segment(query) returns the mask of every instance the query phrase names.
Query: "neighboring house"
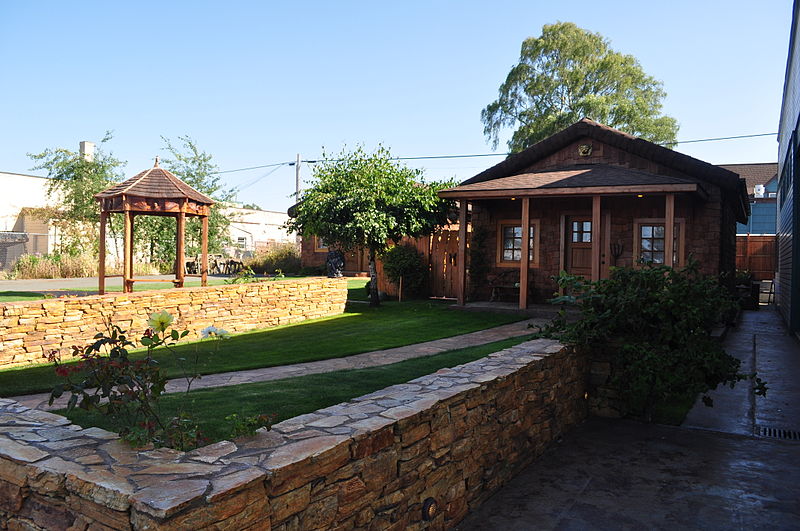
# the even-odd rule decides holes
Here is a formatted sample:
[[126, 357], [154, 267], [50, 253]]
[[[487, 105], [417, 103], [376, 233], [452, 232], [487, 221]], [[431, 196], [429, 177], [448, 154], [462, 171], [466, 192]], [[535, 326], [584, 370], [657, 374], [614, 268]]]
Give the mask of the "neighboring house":
[[21, 254], [46, 254], [52, 250], [56, 235], [47, 222], [33, 215], [33, 210], [47, 206], [47, 188], [48, 178], [30, 175], [5, 172], [0, 172], [0, 189], [4, 190], [0, 197], [0, 270], [9, 270]]
[[737, 235], [776, 235], [776, 227], [777, 198], [778, 184], [778, 163], [751, 163], [749, 164], [724, 164], [718, 166], [738, 174], [741, 178], [745, 179], [747, 192], [749, 197], [751, 214], [746, 224], [737, 223]]
[[800, 234], [800, 165], [800, 103], [800, 38], [798, 26], [800, 22], [800, 1], [795, 0], [793, 7], [793, 14], [778, 134], [779, 149], [778, 158], [779, 167], [778, 200], [778, 270], [776, 280], [776, 303], [791, 332], [796, 333], [800, 330], [800, 285], [794, 282], [800, 276], [800, 237], [795, 236]]
[[[521, 308], [527, 308], [528, 302], [548, 299], [557, 288], [552, 278], [562, 270], [594, 280], [608, 277], [609, 266], [635, 267], [640, 259], [668, 265], [684, 265], [690, 256], [697, 260], [703, 273], [712, 274], [735, 271], [736, 222], [748, 222], [749, 206], [745, 183], [737, 174], [592, 121], [584, 119], [454, 187], [440, 192], [440, 196], [460, 201], [458, 268], [458, 299], [464, 305], [468, 293], [476, 300], [496, 299], [500, 287], [510, 292]], [[466, 260], [469, 229], [472, 285], [467, 287]], [[486, 265], [485, 274], [477, 275], [476, 256]]]
[[737, 223], [737, 253], [736, 264], [737, 270], [748, 270], [755, 280], [771, 280], [775, 278], [777, 260], [776, 243], [777, 187], [778, 189], [778, 163], [752, 163], [750, 164], [733, 164], [719, 165], [721, 167], [739, 174], [745, 180], [750, 204], [751, 213], [747, 223]]
[[285, 227], [288, 217], [287, 213], [232, 206], [228, 206], [224, 208], [225, 214], [230, 216], [229, 236], [232, 244], [229, 254], [246, 255], [266, 250], [275, 245], [287, 243], [296, 243], [296, 237], [288, 233]]

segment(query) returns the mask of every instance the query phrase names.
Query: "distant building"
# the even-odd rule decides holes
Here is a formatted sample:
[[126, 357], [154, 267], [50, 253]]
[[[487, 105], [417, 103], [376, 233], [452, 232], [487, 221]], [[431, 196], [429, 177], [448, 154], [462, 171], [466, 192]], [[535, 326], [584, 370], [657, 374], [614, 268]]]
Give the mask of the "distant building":
[[778, 198], [778, 268], [776, 292], [777, 307], [793, 333], [800, 331], [800, 283], [793, 282], [800, 276], [800, 237], [794, 237], [800, 233], [800, 185], [800, 101], [800, 38], [798, 27], [800, 20], [800, 1], [794, 0], [793, 13], [778, 134], [779, 149], [778, 158], [779, 167]]
[[777, 194], [778, 186], [778, 163], [752, 163], [750, 164], [724, 164], [719, 166], [730, 171], [737, 173], [740, 177], [745, 179], [750, 205], [751, 214], [746, 224], [737, 223], [737, 235], [776, 235]]
[[275, 245], [287, 243], [296, 243], [296, 236], [288, 233], [285, 226], [289, 216], [284, 212], [279, 212], [229, 206], [224, 211], [232, 220], [229, 229], [229, 236], [232, 244], [228, 254], [242, 256], [266, 250]]
[[44, 177], [6, 172], [0, 172], [0, 188], [3, 192], [0, 196], [0, 270], [9, 270], [21, 254], [45, 254], [51, 252], [56, 235], [46, 220], [34, 216], [34, 210], [47, 206], [47, 185], [48, 179]]

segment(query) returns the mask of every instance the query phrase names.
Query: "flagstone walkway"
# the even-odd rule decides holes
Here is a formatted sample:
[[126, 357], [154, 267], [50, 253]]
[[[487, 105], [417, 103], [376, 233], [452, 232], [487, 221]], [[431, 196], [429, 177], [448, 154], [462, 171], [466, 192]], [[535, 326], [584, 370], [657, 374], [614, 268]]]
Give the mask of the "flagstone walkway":
[[[276, 380], [306, 375], [352, 369], [357, 369], [387, 365], [410, 359], [438, 354], [450, 350], [482, 345], [505, 339], [529, 334], [534, 331], [527, 325], [542, 326], [548, 323], [550, 319], [528, 319], [521, 321], [481, 331], [389, 349], [358, 354], [346, 357], [273, 367], [207, 375], [193, 382], [192, 389], [200, 389]], [[31, 395], [8, 397], [27, 407], [44, 410], [59, 409], [66, 406], [66, 396], [48, 406], [49, 392]], [[186, 381], [182, 379], [174, 379], [167, 382], [166, 393], [180, 392], [186, 389]]]

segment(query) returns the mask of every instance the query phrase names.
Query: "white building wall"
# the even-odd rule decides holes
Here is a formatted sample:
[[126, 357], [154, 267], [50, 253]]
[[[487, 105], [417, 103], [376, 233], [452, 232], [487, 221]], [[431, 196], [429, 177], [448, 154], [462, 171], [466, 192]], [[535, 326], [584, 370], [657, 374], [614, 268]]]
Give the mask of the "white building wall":
[[14, 173], [0, 172], [0, 212], [0, 231], [13, 231], [22, 208], [40, 208], [48, 205], [46, 189], [49, 178]]
[[288, 233], [284, 226], [288, 220], [288, 216], [285, 212], [267, 211], [232, 207], [228, 207], [224, 210], [231, 217], [232, 221], [229, 230], [229, 235], [235, 249], [242, 251], [256, 251], [280, 243], [296, 243], [296, 235]]

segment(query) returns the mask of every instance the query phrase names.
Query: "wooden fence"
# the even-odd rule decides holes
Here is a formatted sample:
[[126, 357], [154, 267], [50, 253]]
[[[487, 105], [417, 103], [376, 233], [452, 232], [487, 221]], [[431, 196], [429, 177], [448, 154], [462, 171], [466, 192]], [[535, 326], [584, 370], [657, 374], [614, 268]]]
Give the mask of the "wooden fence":
[[761, 235], [757, 236], [747, 235], [737, 235], [736, 254], [736, 268], [739, 270], [748, 270], [753, 273], [755, 280], [771, 280], [775, 277], [776, 271], [776, 235]]
[[[442, 230], [431, 236], [412, 239], [408, 238], [402, 240], [401, 244], [410, 245], [416, 248], [423, 256], [429, 267], [429, 274], [427, 294], [431, 297], [447, 297], [454, 298], [456, 294], [456, 283], [458, 266], [457, 262], [458, 242], [458, 230], [451, 228]], [[379, 281], [379, 289], [391, 296], [397, 296], [398, 288], [395, 284], [388, 282], [384, 274], [382, 261], [377, 260], [377, 270]]]

